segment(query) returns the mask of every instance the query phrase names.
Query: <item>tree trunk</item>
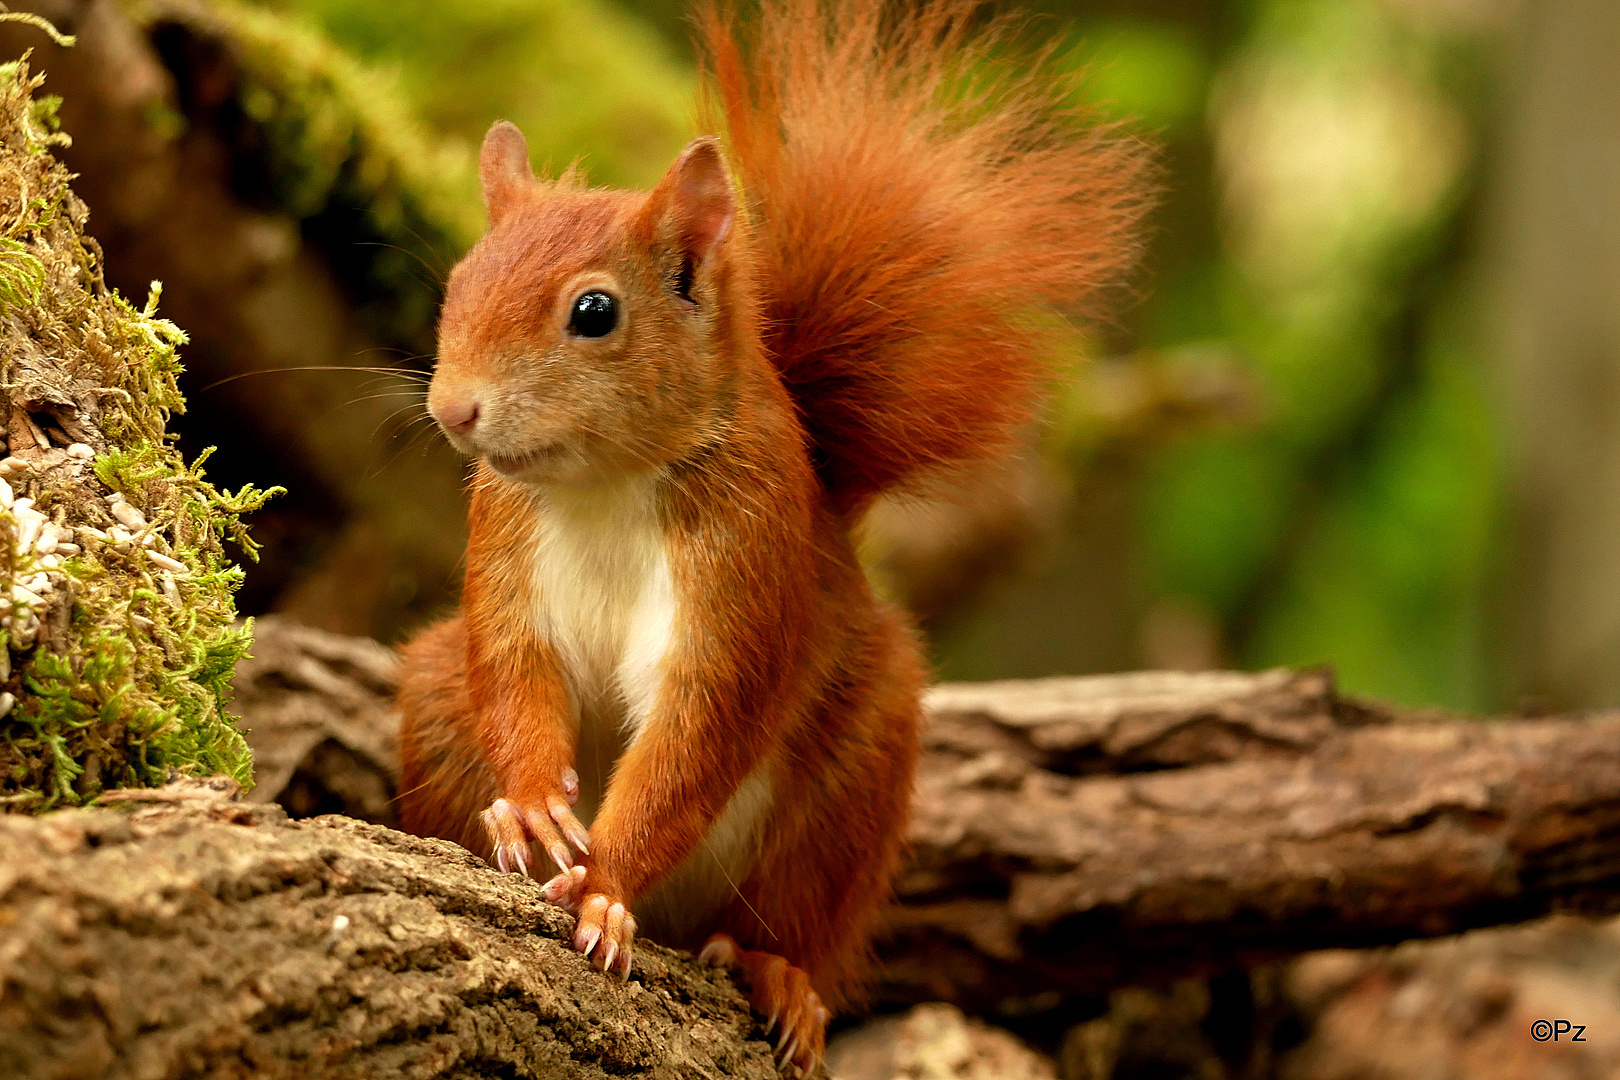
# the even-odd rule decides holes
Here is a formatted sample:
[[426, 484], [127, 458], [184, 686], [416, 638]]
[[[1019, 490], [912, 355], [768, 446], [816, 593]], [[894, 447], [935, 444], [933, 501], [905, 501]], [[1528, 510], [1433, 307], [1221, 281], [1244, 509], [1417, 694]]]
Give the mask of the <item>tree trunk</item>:
[[1620, 333], [1620, 121], [1619, 6], [1611, 0], [1540, 0], [1523, 5], [1521, 43], [1505, 103], [1491, 239], [1498, 330], [1502, 333], [1500, 402], [1509, 434], [1511, 560], [1498, 601], [1499, 653], [1508, 700], [1527, 698], [1550, 710], [1620, 705]]

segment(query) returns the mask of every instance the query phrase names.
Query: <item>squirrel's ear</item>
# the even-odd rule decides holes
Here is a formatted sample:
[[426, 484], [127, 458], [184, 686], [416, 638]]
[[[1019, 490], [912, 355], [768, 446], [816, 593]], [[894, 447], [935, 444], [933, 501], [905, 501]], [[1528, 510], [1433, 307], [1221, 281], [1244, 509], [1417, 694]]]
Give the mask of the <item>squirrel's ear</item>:
[[480, 174], [483, 193], [490, 224], [495, 225], [510, 207], [515, 194], [528, 184], [534, 177], [524, 136], [515, 125], [507, 121], [497, 121], [485, 136], [480, 155]]
[[718, 139], [706, 135], [690, 142], [653, 191], [644, 210], [654, 231], [674, 234], [694, 265], [703, 265], [728, 235], [736, 214], [736, 198]]

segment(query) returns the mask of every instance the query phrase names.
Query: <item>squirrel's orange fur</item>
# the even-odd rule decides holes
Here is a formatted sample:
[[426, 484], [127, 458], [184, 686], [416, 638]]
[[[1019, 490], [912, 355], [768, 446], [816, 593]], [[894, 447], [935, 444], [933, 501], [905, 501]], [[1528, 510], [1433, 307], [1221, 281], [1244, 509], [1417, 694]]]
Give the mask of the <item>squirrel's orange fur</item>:
[[[561, 870], [545, 891], [579, 915], [575, 944], [601, 968], [628, 972], [635, 929], [746, 969], [757, 1006], [783, 1022], [782, 1051], [802, 1064], [819, 1058], [826, 1014], [859, 980], [871, 924], [899, 857], [917, 749], [923, 662], [906, 621], [870, 591], [850, 535], [872, 499], [928, 471], [1002, 451], [1029, 416], [1049, 340], [1042, 311], [1083, 309], [1127, 260], [1142, 201], [1143, 156], [1136, 145], [1079, 127], [1062, 107], [1063, 82], [1041, 68], [1018, 78], [997, 74], [970, 0], [937, 0], [904, 17], [874, 0], [768, 0], [747, 32], [713, 10], [701, 18], [714, 106], [729, 141], [695, 140], [651, 194], [602, 191], [531, 176], [522, 137], [508, 124], [492, 128], [480, 160], [492, 228], [449, 278], [430, 407], [457, 446], [477, 457], [462, 611], [407, 646], [401, 693], [404, 827], [449, 838], [519, 869], [548, 856]], [[614, 315], [594, 325], [578, 312], [594, 304]]]
[[1028, 316], [1045, 308], [1084, 312], [1130, 260], [1144, 196], [1141, 147], [1085, 124], [1062, 100], [1075, 88], [1044, 63], [1017, 77], [990, 59], [999, 35], [971, 33], [978, 4], [957, 0], [907, 5], [904, 19], [876, 0], [850, 0], [831, 8], [791, 1], [765, 4], [753, 34], [741, 39], [712, 8], [699, 21], [711, 68], [710, 124], [723, 118], [731, 159], [757, 212], [755, 238], [765, 324], [764, 346], [801, 412], [828, 495], [840, 509], [853, 509], [937, 465], [988, 456], [1008, 448], [1029, 412], [1051, 339]]

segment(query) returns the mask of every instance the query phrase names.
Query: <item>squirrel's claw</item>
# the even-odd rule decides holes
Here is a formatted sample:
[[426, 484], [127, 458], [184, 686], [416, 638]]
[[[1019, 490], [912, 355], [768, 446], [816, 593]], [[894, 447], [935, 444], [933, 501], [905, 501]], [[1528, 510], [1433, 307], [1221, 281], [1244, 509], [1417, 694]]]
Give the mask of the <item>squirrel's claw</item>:
[[578, 914], [583, 896], [582, 889], [586, 875], [586, 868], [582, 866], [575, 866], [555, 876], [542, 886], [542, 899], [563, 908], [571, 913]]
[[538, 843], [561, 872], [574, 867], [575, 854], [588, 855], [590, 851], [589, 832], [570, 808], [579, 798], [578, 774], [571, 767], [561, 774], [557, 791], [541, 800], [531, 800], [528, 805], [516, 799], [500, 798], [481, 814], [481, 819], [492, 846], [494, 863], [504, 872], [516, 871], [528, 875], [531, 858], [530, 843]]
[[777, 1045], [778, 1059], [785, 1062], [791, 1061], [808, 1074], [820, 1062], [823, 1052], [827, 1012], [816, 992], [809, 988], [808, 980], [798, 968], [791, 968], [787, 991], [789, 1006], [782, 1023], [782, 1036]]
[[736, 969], [748, 986], [750, 1000], [755, 1011], [766, 1018], [765, 1029], [768, 1035], [781, 1023], [774, 1051], [780, 1061], [791, 1062], [808, 1075], [823, 1059], [826, 1025], [831, 1016], [804, 971], [788, 963], [785, 958], [769, 953], [741, 949], [729, 935], [717, 934], [709, 939], [699, 954], [699, 962]]
[[495, 856], [497, 867], [503, 872], [514, 872], [527, 876], [529, 869], [522, 848], [517, 846], [509, 847], [503, 846], [496, 849]]
[[524, 822], [525, 816], [518, 804], [508, 799], [498, 799], [481, 814], [481, 821], [492, 846], [495, 865], [503, 872], [517, 872], [527, 875], [529, 871], [529, 850], [530, 836]]
[[[581, 854], [588, 855], [590, 851], [589, 832], [572, 811], [570, 801], [565, 797], [553, 796], [546, 801], [547, 814], [543, 817], [536, 812], [530, 811], [531, 826], [537, 833], [544, 831], [556, 836], [558, 830]], [[559, 862], [559, 869], [567, 869], [572, 863], [571, 859], [567, 862]], [[567, 848], [563, 848], [566, 857]]]
[[580, 906], [578, 918], [572, 943], [575, 949], [585, 955], [596, 968], [610, 974], [617, 973], [628, 979], [632, 960], [632, 945], [636, 929], [636, 921], [623, 903], [611, 900], [608, 896], [598, 893], [587, 897]]
[[698, 956], [698, 962], [710, 966], [731, 968], [737, 965], [739, 948], [733, 938], [723, 933], [717, 933], [706, 942]]

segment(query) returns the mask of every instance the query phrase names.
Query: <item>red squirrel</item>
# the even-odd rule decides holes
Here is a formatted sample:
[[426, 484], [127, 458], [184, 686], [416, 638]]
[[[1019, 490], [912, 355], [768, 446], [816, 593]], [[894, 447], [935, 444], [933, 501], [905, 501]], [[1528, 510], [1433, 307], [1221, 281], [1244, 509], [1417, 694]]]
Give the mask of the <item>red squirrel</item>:
[[1137, 142], [1079, 121], [1065, 102], [1073, 87], [1045, 61], [1015, 74], [984, 61], [1003, 34], [976, 21], [977, 0], [939, 0], [902, 11], [879, 0], [767, 0], [746, 24], [712, 9], [699, 17], [715, 136], [691, 141], [651, 193], [590, 189], [573, 172], [538, 180], [518, 129], [498, 122], [482, 144], [480, 170], [490, 229], [448, 277], [428, 407], [452, 443], [476, 459], [461, 608], [404, 649], [402, 825], [492, 855], [500, 869], [531, 873], [543, 858], [557, 867], [543, 893], [578, 916], [572, 944], [598, 968], [628, 977], [636, 932], [739, 969], [784, 1058], [810, 1069], [822, 1056], [825, 1022], [861, 981], [870, 931], [900, 856], [916, 759], [925, 664], [908, 620], [872, 592], [851, 537], [876, 497], [914, 487], [934, 471], [1007, 452], [1032, 416], [1045, 360], [1066, 324], [1048, 314], [1085, 308], [1130, 259], [1144, 200], [1145, 155]]

